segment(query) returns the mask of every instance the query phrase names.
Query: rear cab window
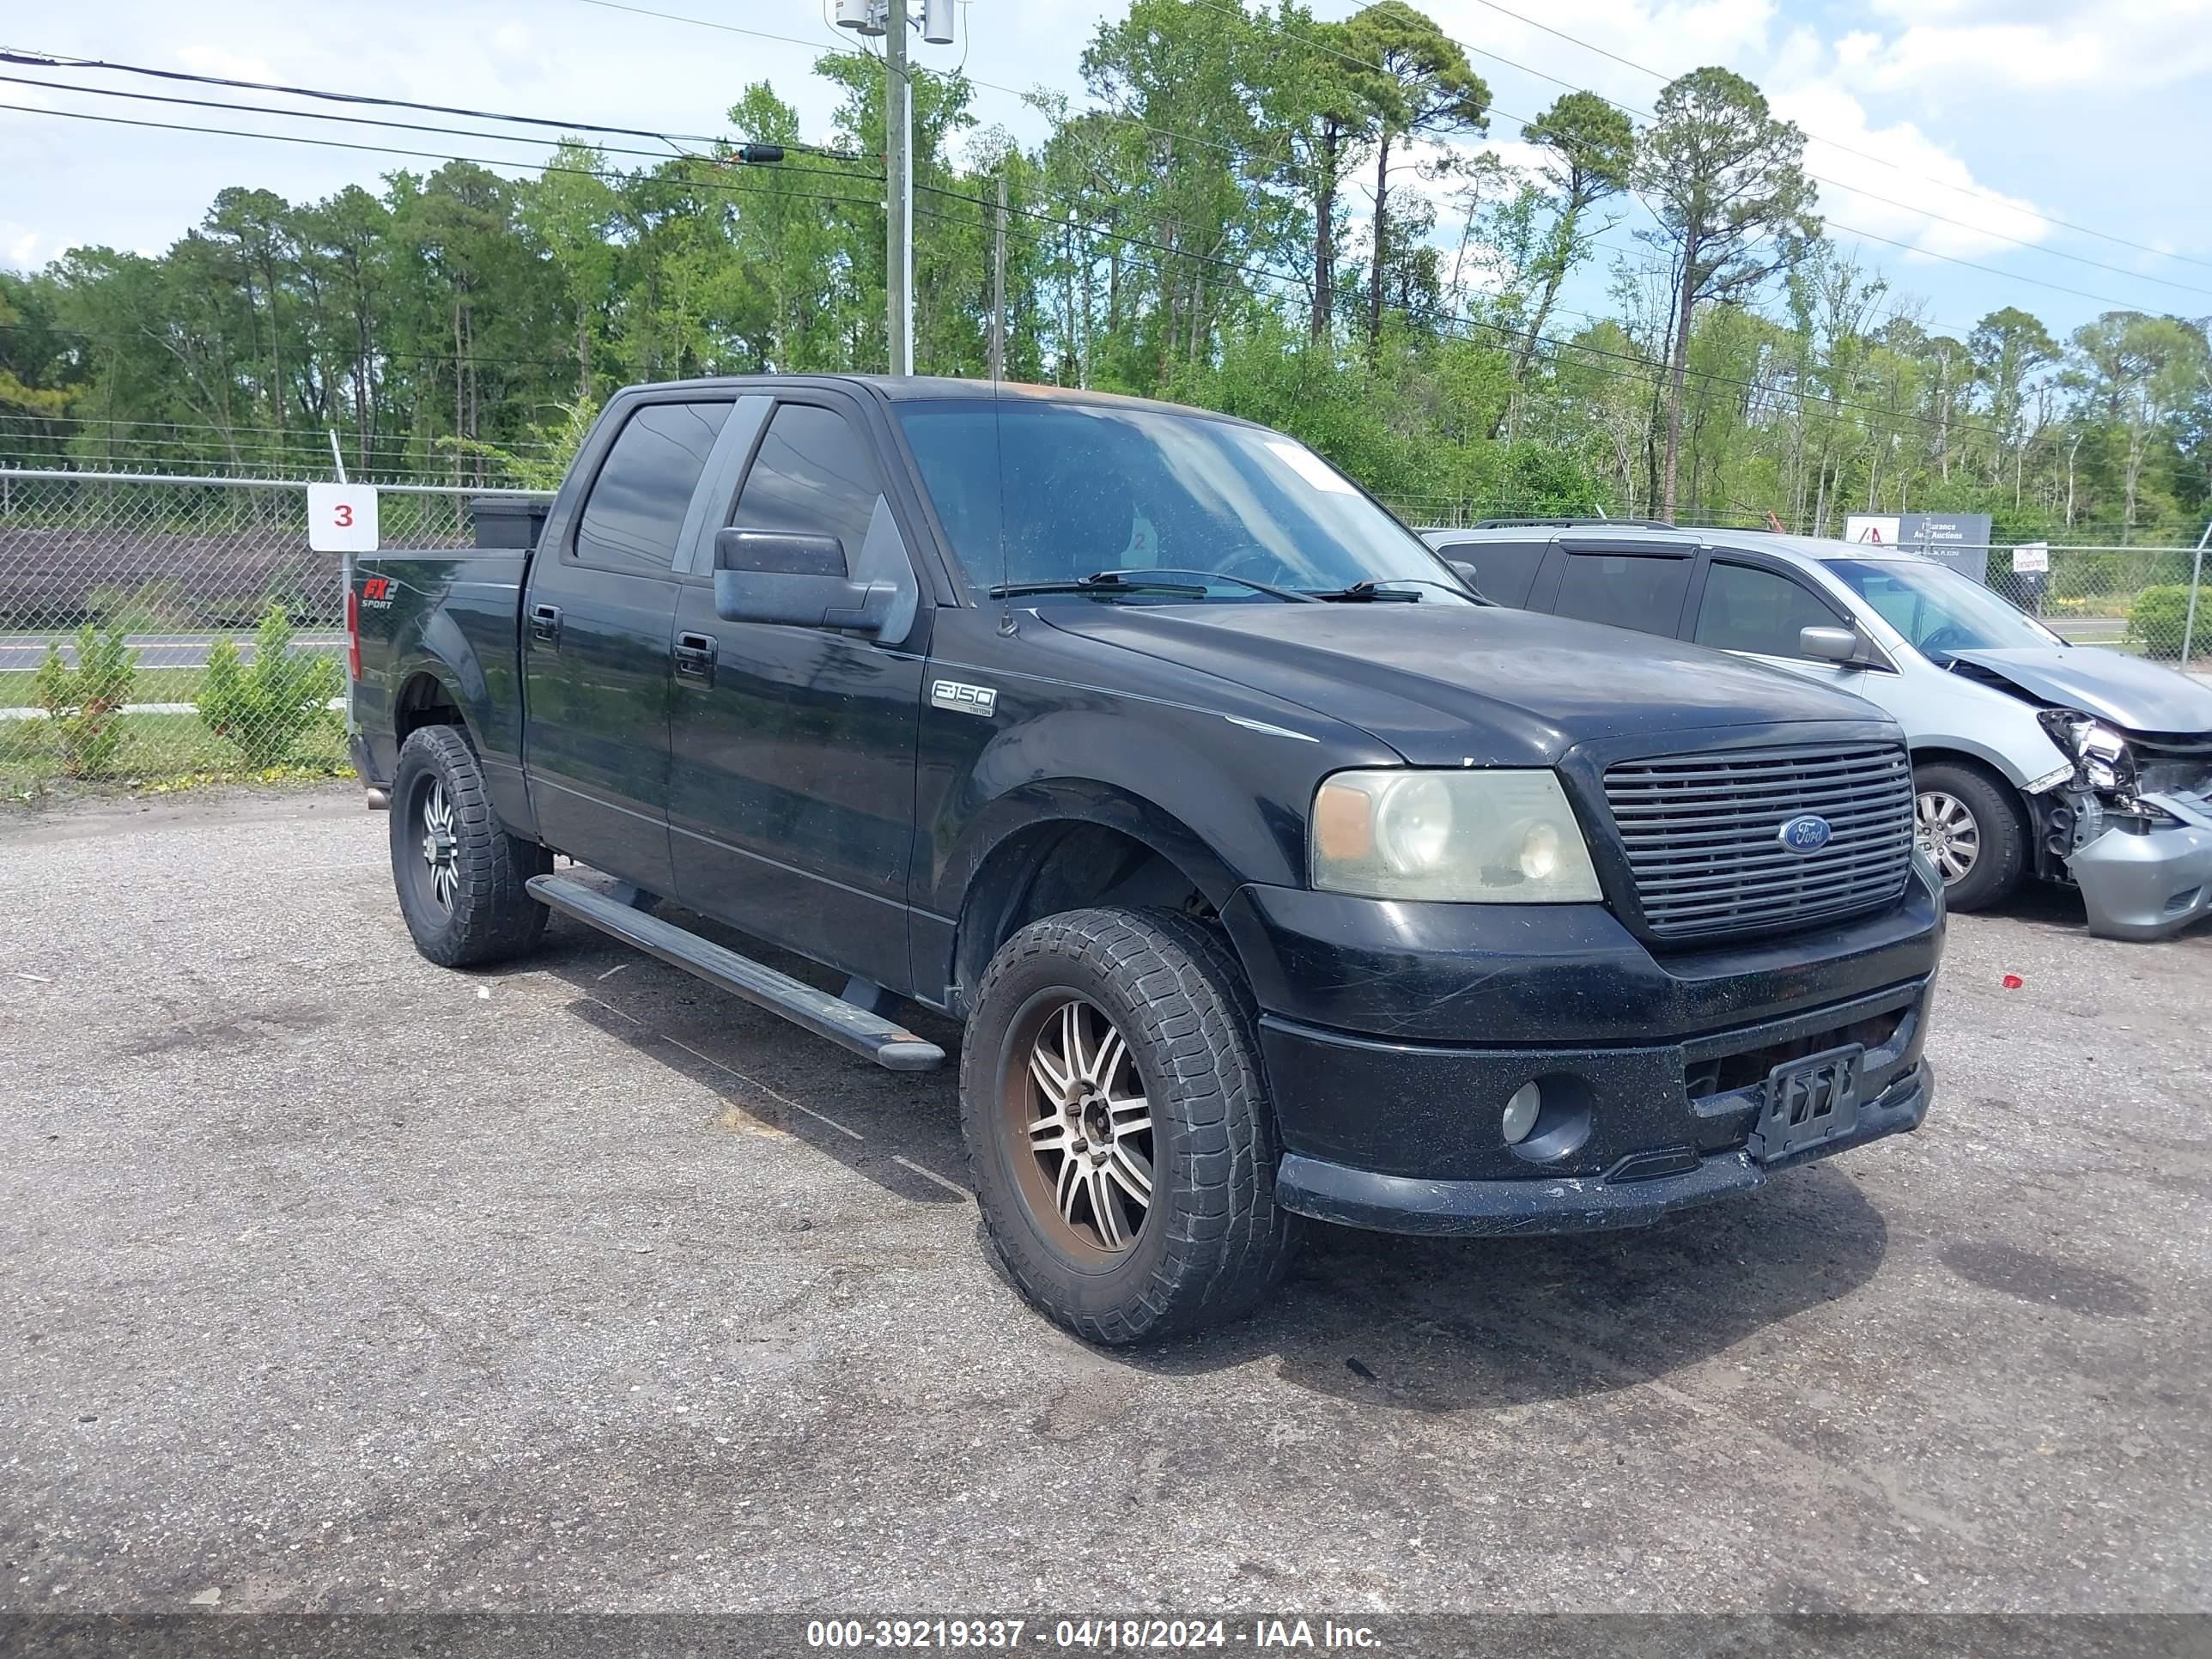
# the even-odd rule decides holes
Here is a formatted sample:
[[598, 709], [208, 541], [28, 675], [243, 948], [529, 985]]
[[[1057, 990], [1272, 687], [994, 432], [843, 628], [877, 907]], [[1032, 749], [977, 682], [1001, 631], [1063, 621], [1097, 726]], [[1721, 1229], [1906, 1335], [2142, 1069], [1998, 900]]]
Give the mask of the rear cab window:
[[629, 416], [606, 455], [583, 506], [574, 539], [573, 558], [592, 567], [671, 576], [678, 540], [700, 477], [733, 405], [728, 401], [643, 404]]

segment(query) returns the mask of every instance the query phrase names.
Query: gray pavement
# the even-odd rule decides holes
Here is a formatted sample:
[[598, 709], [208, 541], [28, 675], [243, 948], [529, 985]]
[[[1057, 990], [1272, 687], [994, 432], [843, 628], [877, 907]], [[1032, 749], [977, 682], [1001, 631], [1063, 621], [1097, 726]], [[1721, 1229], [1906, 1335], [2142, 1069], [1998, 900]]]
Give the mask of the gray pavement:
[[1929, 1125], [1653, 1231], [1589, 1239], [1427, 1243], [1321, 1229], [1279, 1300], [1243, 1326], [1145, 1354], [1093, 1352], [1030, 1315], [983, 1260], [958, 1144], [951, 1079], [889, 1076], [565, 922], [532, 963], [491, 975], [448, 974], [415, 957], [394, 912], [381, 818], [339, 791], [97, 808], [0, 823], [0, 1609], [305, 1609], [1415, 1608], [2203, 1610], [2212, 1590], [2212, 1320], [2210, 932], [2149, 947], [2089, 940], [2063, 894], [1955, 923], [1932, 1048], [1942, 1085]]

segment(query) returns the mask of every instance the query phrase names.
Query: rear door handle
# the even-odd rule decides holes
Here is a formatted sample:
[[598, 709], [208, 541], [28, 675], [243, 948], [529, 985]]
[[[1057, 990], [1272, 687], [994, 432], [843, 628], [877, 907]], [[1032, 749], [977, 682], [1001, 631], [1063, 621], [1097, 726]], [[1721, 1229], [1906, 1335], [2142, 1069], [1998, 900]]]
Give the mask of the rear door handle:
[[537, 641], [557, 647], [562, 614], [560, 606], [541, 603], [533, 606], [531, 614], [532, 637]]
[[698, 633], [685, 632], [678, 634], [674, 656], [675, 672], [678, 677], [708, 685], [713, 684], [717, 653], [717, 640], [713, 636]]

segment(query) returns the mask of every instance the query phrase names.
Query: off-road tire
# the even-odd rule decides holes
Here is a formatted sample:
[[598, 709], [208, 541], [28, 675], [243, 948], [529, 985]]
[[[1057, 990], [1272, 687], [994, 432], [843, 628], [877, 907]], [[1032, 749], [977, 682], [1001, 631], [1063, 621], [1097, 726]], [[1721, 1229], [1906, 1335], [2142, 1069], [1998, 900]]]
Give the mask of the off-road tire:
[[[1302, 1236], [1302, 1219], [1273, 1201], [1278, 1140], [1257, 1046], [1255, 1004], [1241, 969], [1218, 929], [1170, 912], [1097, 908], [1058, 914], [1020, 929], [994, 955], [981, 981], [963, 1048], [960, 1090], [963, 1133], [987, 1237], [1012, 1281], [1037, 1309], [1085, 1339], [1104, 1345], [1127, 1345], [1224, 1321], [1249, 1311], [1282, 1276]], [[1054, 994], [1088, 1000], [1123, 1037], [1150, 1105], [1152, 1206], [1134, 1242], [1110, 1262], [1070, 1253], [1058, 1231], [1059, 1215], [1040, 1215], [1016, 1172], [1015, 1158], [1032, 1157], [1031, 1147], [1009, 1130], [1006, 1086], [1025, 1012]]]
[[1949, 910], [1964, 913], [1984, 908], [2000, 901], [2017, 887], [2027, 868], [2027, 830], [2012, 790], [2002, 780], [1978, 767], [1940, 760], [1915, 766], [1916, 823], [1924, 799], [1931, 795], [1948, 796], [1972, 817], [1979, 847], [1971, 867], [1955, 880], [1946, 880], [1945, 899]]
[[[399, 752], [390, 805], [390, 845], [395, 885], [404, 918], [419, 953], [439, 966], [481, 966], [524, 955], [536, 947], [544, 931], [549, 912], [526, 890], [528, 878], [552, 870], [550, 850], [505, 832], [491, 806], [480, 761], [461, 728], [441, 725], [420, 727], [408, 736]], [[439, 902], [432, 877], [425, 873], [423, 807], [434, 787], [442, 788], [453, 822], [451, 903]]]

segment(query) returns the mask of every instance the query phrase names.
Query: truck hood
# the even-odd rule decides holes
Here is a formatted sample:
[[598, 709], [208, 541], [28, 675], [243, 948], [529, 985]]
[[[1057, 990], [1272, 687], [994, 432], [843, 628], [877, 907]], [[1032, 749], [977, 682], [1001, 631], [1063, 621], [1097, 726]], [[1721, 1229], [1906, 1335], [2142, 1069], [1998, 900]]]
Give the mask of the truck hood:
[[1739, 725], [1824, 720], [1888, 721], [1887, 714], [1859, 698], [1783, 672], [1647, 635], [1505, 608], [1380, 604], [1131, 605], [1097, 603], [1051, 606], [1044, 617], [1059, 629], [1186, 665], [1364, 729], [1414, 764], [1553, 764], [1571, 746], [1597, 738], [1648, 738]]
[[2050, 646], [1958, 651], [1948, 654], [1970, 666], [1978, 678], [1999, 680], [2038, 702], [2080, 709], [2123, 728], [2146, 733], [2195, 733], [2212, 732], [2212, 690], [2181, 674], [2120, 652], [2080, 647]]

